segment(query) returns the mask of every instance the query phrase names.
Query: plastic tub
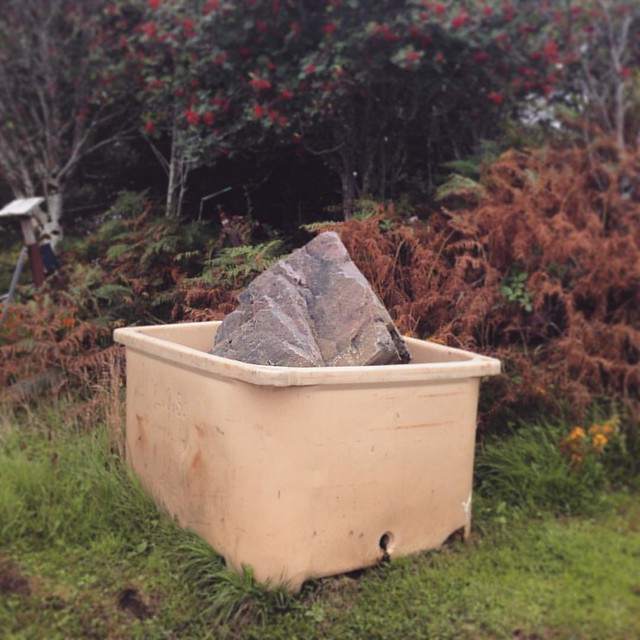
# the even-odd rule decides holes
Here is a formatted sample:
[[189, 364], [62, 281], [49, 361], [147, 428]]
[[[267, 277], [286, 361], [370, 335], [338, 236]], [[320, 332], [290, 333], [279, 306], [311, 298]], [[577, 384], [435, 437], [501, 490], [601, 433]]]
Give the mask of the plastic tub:
[[236, 570], [250, 564], [258, 581], [296, 591], [306, 579], [346, 572], [372, 565], [386, 555], [403, 555], [440, 546], [454, 531], [470, 529], [473, 462], [479, 385], [481, 377], [500, 373], [499, 360], [407, 337], [412, 364], [368, 367], [296, 368], [253, 365], [208, 355], [219, 321], [117, 329], [113, 338], [127, 347], [127, 461], [146, 488], [181, 525], [199, 534]]

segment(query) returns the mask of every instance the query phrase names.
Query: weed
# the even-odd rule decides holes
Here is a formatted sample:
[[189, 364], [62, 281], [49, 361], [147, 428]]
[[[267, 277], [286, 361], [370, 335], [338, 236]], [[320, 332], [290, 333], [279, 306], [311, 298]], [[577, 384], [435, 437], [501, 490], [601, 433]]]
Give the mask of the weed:
[[487, 196], [485, 188], [478, 182], [470, 177], [455, 173], [448, 176], [445, 182], [438, 187], [435, 194], [435, 200], [438, 202], [454, 202], [456, 198], [464, 198], [467, 202], [471, 200], [482, 200]]
[[[503, 440], [491, 439], [478, 454], [478, 496], [473, 514], [487, 525], [471, 545], [456, 544], [446, 549], [401, 558], [353, 575], [315, 581], [297, 597], [257, 584], [249, 568], [233, 573], [207, 544], [160, 513], [123, 466], [102, 423], [87, 426], [74, 406], [61, 401], [57, 407], [29, 407], [0, 416], [0, 622], [4, 637], [251, 638], [479, 638], [512, 637], [516, 630], [545, 637], [616, 638], [637, 637], [640, 631], [634, 612], [640, 588], [633, 561], [640, 556], [640, 510], [636, 499], [621, 494], [602, 515], [584, 505], [601, 505], [605, 497], [596, 491], [599, 476], [583, 465], [577, 474], [558, 446], [570, 428], [541, 422], [529, 430], [524, 424]], [[555, 519], [544, 512], [545, 506], [559, 513], [591, 512], [590, 520]]]
[[605, 469], [594, 459], [587, 460], [578, 474], [563, 454], [560, 445], [566, 426], [540, 422], [534, 425], [517, 425], [512, 427], [512, 432], [495, 437], [487, 438], [477, 453], [475, 470], [477, 481], [476, 491], [479, 496], [490, 501], [493, 509], [500, 505], [506, 505], [522, 514], [531, 515], [546, 510], [565, 515], [595, 512], [602, 503], [600, 493], [606, 483]]
[[566, 438], [560, 442], [560, 447], [563, 454], [569, 460], [575, 469], [579, 469], [587, 457], [601, 455], [609, 443], [617, 437], [618, 427], [618, 418], [601, 423], [595, 422], [586, 430], [580, 426], [574, 427]]
[[45, 440], [27, 433], [3, 439], [0, 457], [3, 479], [0, 489], [0, 537], [7, 543], [42, 548], [52, 544], [80, 544], [90, 542], [107, 531], [117, 531], [133, 545], [138, 533], [131, 515], [148, 513], [154, 507], [128, 476], [118, 457], [111, 453], [108, 440], [103, 431], [81, 435], [73, 432], [63, 435], [52, 431], [50, 437]]
[[533, 309], [533, 300], [531, 292], [527, 289], [526, 282], [529, 275], [525, 272], [512, 271], [504, 280], [500, 288], [501, 295], [509, 302], [519, 305], [525, 311], [530, 313]]
[[293, 597], [281, 588], [267, 589], [256, 581], [251, 568], [247, 566], [237, 573], [227, 568], [222, 558], [212, 550], [210, 546], [195, 535], [185, 532], [178, 534], [178, 541], [171, 553], [173, 559], [181, 571], [181, 580], [199, 594], [199, 617], [204, 621], [224, 625], [243, 626], [249, 623], [262, 624], [271, 613], [288, 610], [293, 605]]

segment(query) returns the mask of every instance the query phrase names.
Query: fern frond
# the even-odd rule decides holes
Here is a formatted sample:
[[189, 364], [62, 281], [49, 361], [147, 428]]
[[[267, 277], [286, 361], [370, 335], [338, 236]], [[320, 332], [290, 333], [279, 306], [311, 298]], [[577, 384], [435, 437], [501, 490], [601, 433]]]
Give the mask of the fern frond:
[[482, 199], [486, 197], [486, 190], [480, 183], [472, 179], [459, 174], [452, 174], [444, 183], [437, 188], [435, 195], [435, 200], [441, 202], [452, 197]]
[[300, 228], [310, 233], [319, 233], [325, 231], [331, 231], [335, 230], [340, 227], [343, 223], [342, 222], [328, 221], [320, 221], [301, 225]]
[[130, 252], [131, 248], [130, 245], [122, 243], [124, 244], [115, 244], [109, 247], [106, 254], [106, 258], [111, 261], [116, 261], [118, 260], [127, 253]]

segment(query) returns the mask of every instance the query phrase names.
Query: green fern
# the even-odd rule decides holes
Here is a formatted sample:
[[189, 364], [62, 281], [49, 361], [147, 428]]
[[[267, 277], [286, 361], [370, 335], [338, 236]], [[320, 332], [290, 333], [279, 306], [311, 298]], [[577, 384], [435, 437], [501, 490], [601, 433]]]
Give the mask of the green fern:
[[141, 214], [144, 210], [149, 201], [148, 194], [148, 189], [138, 192], [126, 190], [118, 192], [118, 197], [115, 202], [108, 211], [107, 215], [113, 218], [133, 218]]
[[110, 219], [103, 223], [98, 230], [96, 234], [96, 240], [103, 242], [113, 241], [118, 236], [120, 236], [127, 231], [125, 221], [118, 219]]
[[85, 265], [79, 264], [75, 266], [71, 279], [72, 284], [69, 288], [69, 294], [76, 299], [81, 299], [87, 290], [95, 286], [99, 286], [103, 281], [104, 277], [104, 272], [98, 265]]
[[176, 253], [173, 259], [177, 264], [184, 265], [188, 265], [202, 257], [202, 250], [192, 250], [190, 251], [185, 251]]
[[455, 160], [444, 163], [442, 166], [453, 171], [454, 173], [469, 179], [476, 180], [480, 177], [480, 165], [477, 159], [473, 158], [464, 158], [466, 159]]
[[443, 201], [451, 197], [473, 197], [476, 199], [482, 199], [486, 197], [486, 189], [478, 182], [462, 175], [456, 174], [451, 174], [445, 182], [436, 189], [435, 201]]
[[219, 255], [210, 262], [209, 282], [213, 281], [219, 284], [232, 285], [236, 286], [246, 284], [249, 280], [268, 268], [278, 260], [285, 250], [284, 242], [278, 238], [267, 242], [253, 246], [247, 245], [225, 248], [221, 250]]
[[310, 233], [322, 232], [329, 228], [333, 228], [344, 223], [340, 222], [330, 221], [319, 221], [315, 222], [306, 224], [300, 226], [300, 229], [304, 230]]
[[110, 305], [111, 305], [117, 302], [121, 302], [123, 298], [131, 298], [133, 291], [127, 286], [109, 283], [111, 284], [105, 284], [97, 288], [94, 292], [95, 297], [99, 299], [104, 300]]
[[114, 244], [108, 248], [106, 254], [106, 258], [110, 261], [117, 261], [129, 252], [131, 249], [130, 245], [126, 244]]
[[[374, 200], [367, 198], [360, 198], [353, 201], [351, 205], [350, 215], [353, 219], [362, 220], [368, 219], [382, 212], [382, 208], [380, 204]], [[344, 207], [342, 204], [326, 206], [324, 211], [331, 213], [337, 213], [344, 214]]]
[[175, 234], [171, 236], [166, 236], [148, 244], [140, 259], [140, 263], [143, 267], [147, 267], [158, 257], [164, 255], [169, 256], [173, 256], [176, 252], [181, 242], [181, 238]]

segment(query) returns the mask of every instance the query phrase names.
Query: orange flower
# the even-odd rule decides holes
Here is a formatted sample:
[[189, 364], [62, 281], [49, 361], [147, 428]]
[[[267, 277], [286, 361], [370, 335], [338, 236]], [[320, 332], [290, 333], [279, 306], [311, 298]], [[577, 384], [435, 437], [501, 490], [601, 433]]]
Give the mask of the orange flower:
[[583, 440], [586, 435], [585, 431], [581, 426], [577, 426], [570, 432], [569, 436], [562, 442], [569, 442], [579, 440]]
[[606, 436], [600, 433], [599, 433], [594, 436], [592, 445], [593, 449], [596, 453], [602, 452], [602, 451], [608, 442], [608, 440]]

